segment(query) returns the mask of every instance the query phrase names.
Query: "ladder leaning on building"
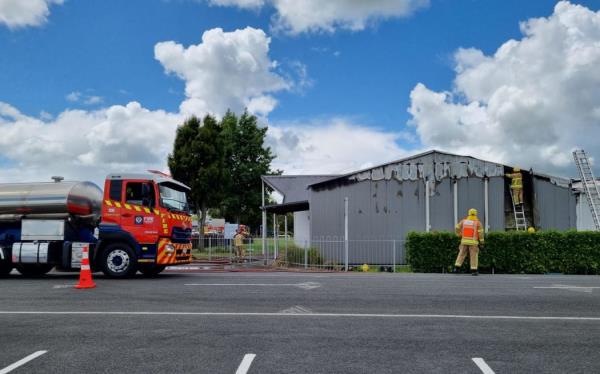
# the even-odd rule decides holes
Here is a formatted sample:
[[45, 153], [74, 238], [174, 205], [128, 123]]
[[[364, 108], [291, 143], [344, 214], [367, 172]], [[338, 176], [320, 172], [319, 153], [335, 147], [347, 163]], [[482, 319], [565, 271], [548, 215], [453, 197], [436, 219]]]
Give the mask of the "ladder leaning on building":
[[573, 154], [575, 162], [580, 174], [584, 192], [586, 195], [596, 230], [600, 230], [600, 191], [594, 177], [592, 169], [587, 156], [584, 150], [575, 150]]
[[518, 231], [523, 231], [527, 230], [527, 222], [524, 209], [524, 203], [519, 204], [515, 204], [515, 200], [513, 191], [511, 189], [511, 197], [512, 203], [515, 222], [515, 229]]

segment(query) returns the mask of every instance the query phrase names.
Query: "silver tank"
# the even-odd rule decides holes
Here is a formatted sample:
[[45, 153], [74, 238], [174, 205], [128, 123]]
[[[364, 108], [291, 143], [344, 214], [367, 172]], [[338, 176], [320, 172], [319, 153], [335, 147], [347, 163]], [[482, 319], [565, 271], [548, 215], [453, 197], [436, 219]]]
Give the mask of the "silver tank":
[[91, 182], [76, 182], [64, 181], [62, 182], [34, 183], [20, 183], [0, 184], [0, 216], [10, 216], [62, 215], [69, 214], [91, 218], [100, 218], [103, 195], [102, 191], [97, 185]]

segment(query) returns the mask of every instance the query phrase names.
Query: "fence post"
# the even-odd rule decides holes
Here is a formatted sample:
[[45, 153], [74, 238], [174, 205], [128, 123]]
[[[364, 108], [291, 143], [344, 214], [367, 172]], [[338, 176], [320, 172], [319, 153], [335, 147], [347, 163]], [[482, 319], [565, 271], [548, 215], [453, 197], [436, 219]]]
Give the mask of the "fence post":
[[395, 274], [396, 270], [396, 242], [397, 241], [393, 240], [393, 271]]
[[304, 250], [304, 268], [307, 269], [308, 267], [308, 247], [305, 241]]
[[262, 186], [262, 191], [261, 195], [262, 203], [261, 210], [262, 208], [262, 222], [261, 226], [262, 248], [262, 253], [263, 257], [264, 265], [267, 265], [267, 243], [266, 245], [267, 237], [267, 219], [265, 207], [265, 185], [264, 181], [261, 176]]
[[211, 254], [212, 246], [211, 247], [212, 243], [210, 235], [209, 237], [209, 245], [208, 258], [210, 262], [211, 258]]
[[276, 260], [277, 259], [278, 245], [277, 240], [278, 242], [277, 225], [277, 217], [275, 213], [273, 215], [273, 235], [274, 239], [273, 256], [274, 256], [273, 259]]
[[285, 246], [285, 261], [287, 261], [288, 251], [288, 227], [287, 212], [284, 217], [284, 228]]
[[348, 238], [349, 234], [348, 229], [348, 197], [345, 197], [344, 200], [344, 260], [345, 272], [349, 271], [348, 270], [349, 262], [348, 249]]
[[430, 198], [429, 194], [430, 186], [430, 181], [426, 178], [425, 185], [425, 230], [426, 232], [430, 232], [430, 203], [429, 198]]

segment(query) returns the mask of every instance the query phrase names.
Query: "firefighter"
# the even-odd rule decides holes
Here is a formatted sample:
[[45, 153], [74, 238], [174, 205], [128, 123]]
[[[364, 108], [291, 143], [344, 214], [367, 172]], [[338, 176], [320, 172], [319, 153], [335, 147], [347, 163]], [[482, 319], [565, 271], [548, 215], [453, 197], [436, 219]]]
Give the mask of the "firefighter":
[[512, 191], [514, 205], [518, 205], [523, 204], [523, 184], [522, 180], [523, 180], [520, 168], [516, 167], [513, 169], [513, 173], [506, 174], [507, 177], [511, 178], [511, 183], [510, 187]]
[[471, 273], [474, 277], [478, 275], [478, 260], [479, 244], [484, 245], [484, 232], [483, 227], [477, 216], [477, 210], [472, 208], [468, 212], [468, 216], [457, 224], [455, 228], [456, 234], [461, 237], [458, 255], [455, 262], [455, 266], [453, 272], [457, 273], [462, 265], [468, 251], [469, 255]]
[[245, 237], [241, 229], [238, 228], [236, 231], [236, 235], [234, 237], [234, 244], [236, 255], [239, 261], [243, 262], [245, 254], [244, 252], [243, 241]]

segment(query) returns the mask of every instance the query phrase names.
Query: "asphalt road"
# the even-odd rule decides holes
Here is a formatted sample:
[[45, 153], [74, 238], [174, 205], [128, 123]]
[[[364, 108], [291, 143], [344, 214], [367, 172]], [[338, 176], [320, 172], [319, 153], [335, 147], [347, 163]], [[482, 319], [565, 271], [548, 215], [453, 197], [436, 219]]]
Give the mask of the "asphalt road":
[[96, 276], [97, 289], [73, 290], [77, 276], [52, 274], [42, 279], [26, 279], [16, 275], [0, 281], [0, 371], [38, 351], [38, 356], [16, 368], [12, 373], [237, 373], [325, 373], [600, 373], [600, 277], [574, 276], [544, 276], [384, 274], [215, 273], [170, 273], [155, 279], [112, 280]]

